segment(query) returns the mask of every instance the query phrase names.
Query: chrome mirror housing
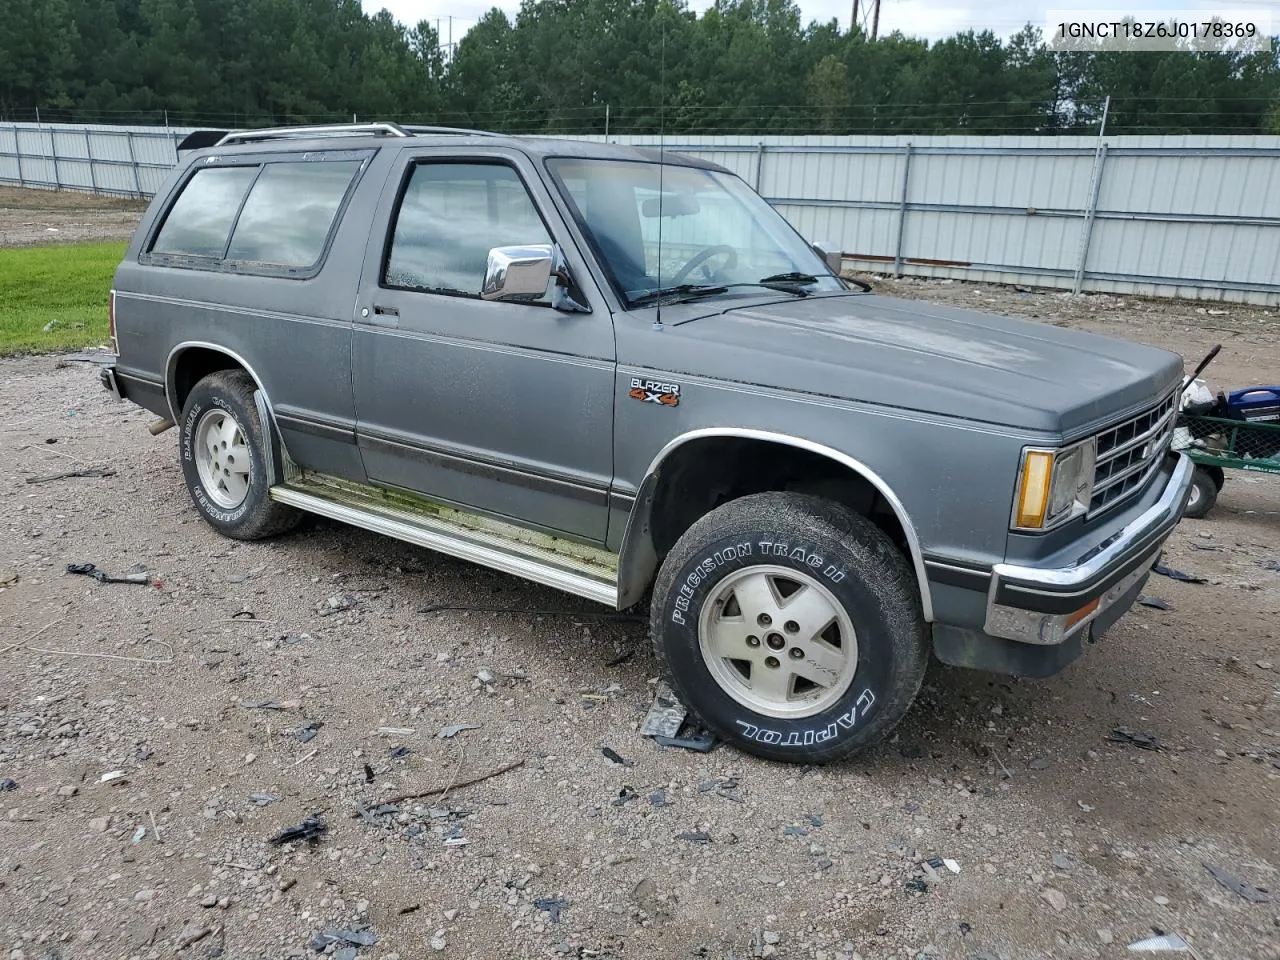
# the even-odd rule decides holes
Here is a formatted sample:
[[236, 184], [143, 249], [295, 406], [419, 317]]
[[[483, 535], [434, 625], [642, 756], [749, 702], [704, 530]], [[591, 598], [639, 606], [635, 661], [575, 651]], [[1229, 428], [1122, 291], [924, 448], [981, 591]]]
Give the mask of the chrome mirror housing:
[[552, 244], [494, 247], [489, 251], [481, 295], [482, 299], [494, 301], [510, 301], [537, 300], [545, 295], [555, 266], [555, 250]]
[[842, 268], [843, 255], [836, 241], [816, 241], [810, 246], [822, 257], [834, 274], [839, 276]]

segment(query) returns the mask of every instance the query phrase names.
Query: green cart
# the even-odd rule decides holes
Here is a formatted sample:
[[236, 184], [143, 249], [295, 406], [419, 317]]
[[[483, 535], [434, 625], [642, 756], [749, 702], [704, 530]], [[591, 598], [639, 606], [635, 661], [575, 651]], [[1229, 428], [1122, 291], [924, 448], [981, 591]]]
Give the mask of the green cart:
[[[1189, 455], [1196, 465], [1192, 491], [1184, 516], [1202, 518], [1212, 509], [1224, 484], [1226, 468], [1280, 474], [1280, 386], [1247, 388], [1219, 394], [1211, 402], [1189, 404], [1178, 414], [1172, 447]], [[1218, 345], [1200, 364], [1187, 382], [1192, 383], [1220, 350]]]

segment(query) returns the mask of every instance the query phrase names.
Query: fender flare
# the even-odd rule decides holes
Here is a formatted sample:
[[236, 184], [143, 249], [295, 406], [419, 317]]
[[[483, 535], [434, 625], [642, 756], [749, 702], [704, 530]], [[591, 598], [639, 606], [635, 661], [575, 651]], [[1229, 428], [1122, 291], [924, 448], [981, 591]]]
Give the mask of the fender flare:
[[935, 619], [923, 555], [916, 530], [902, 502], [885, 480], [864, 463], [829, 446], [799, 437], [762, 430], [732, 427], [707, 427], [686, 432], [669, 441], [650, 462], [628, 521], [619, 553], [618, 580], [618, 608], [624, 609], [638, 602], [652, 580], [658, 561], [650, 533], [649, 521], [663, 462], [674, 452], [688, 442], [711, 437], [727, 437], [760, 440], [789, 446], [820, 455], [839, 464], [870, 483], [890, 507], [904, 532], [910, 559], [917, 581], [925, 620], [930, 623]]
[[255, 383], [254, 401], [264, 425], [264, 441], [267, 447], [268, 484], [274, 486], [280, 481], [286, 472], [289, 457], [284, 445], [276, 422], [275, 413], [261, 379], [251, 366], [241, 355], [224, 346], [202, 341], [184, 341], [174, 346], [169, 352], [165, 364], [164, 385], [165, 395], [173, 423], [177, 426], [181, 421], [181, 410], [176, 407], [176, 372], [178, 361], [183, 353], [191, 349], [202, 349], [221, 354], [232, 360], [246, 372]]

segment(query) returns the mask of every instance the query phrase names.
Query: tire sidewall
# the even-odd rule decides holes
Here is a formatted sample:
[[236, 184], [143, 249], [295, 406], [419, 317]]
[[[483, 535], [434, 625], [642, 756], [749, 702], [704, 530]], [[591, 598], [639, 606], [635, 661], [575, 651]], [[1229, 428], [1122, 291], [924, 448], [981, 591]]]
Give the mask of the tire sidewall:
[[[224, 388], [207, 380], [196, 385], [189, 395], [184, 408], [179, 438], [180, 458], [185, 479], [193, 500], [207, 521], [224, 533], [234, 534], [254, 515], [267, 495], [265, 473], [262, 466], [260, 430], [256, 410], [251, 410], [236, 390]], [[220, 410], [235, 419], [246, 438], [250, 461], [249, 488], [245, 499], [231, 510], [220, 507], [206, 491], [195, 461], [195, 432], [202, 418], [208, 413]]]
[[[894, 649], [887, 638], [894, 626], [885, 619], [882, 602], [856, 573], [857, 561], [847, 549], [810, 535], [763, 530], [746, 534], [727, 534], [705, 542], [674, 574], [671, 585], [655, 608], [655, 630], [663, 647], [673, 681], [685, 703], [693, 705], [703, 721], [727, 739], [752, 742], [752, 751], [780, 756], [790, 753], [845, 753], [875, 740], [879, 709], [896, 685]], [[858, 668], [848, 689], [832, 707], [807, 717], [787, 719], [760, 715], [730, 696], [716, 680], [703, 659], [697, 632], [702, 607], [711, 600], [725, 577], [737, 571], [766, 564], [792, 569], [814, 578], [826, 588], [844, 608], [853, 625], [858, 645]]]

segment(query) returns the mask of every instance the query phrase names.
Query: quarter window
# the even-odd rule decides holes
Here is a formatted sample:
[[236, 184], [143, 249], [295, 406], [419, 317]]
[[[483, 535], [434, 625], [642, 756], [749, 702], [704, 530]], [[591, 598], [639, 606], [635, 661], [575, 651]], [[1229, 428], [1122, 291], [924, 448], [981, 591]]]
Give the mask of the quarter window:
[[200, 170], [193, 176], [169, 211], [151, 250], [154, 254], [220, 258], [226, 248], [228, 236], [245, 193], [257, 174], [258, 166]]
[[414, 168], [400, 203], [383, 278], [387, 286], [477, 297], [481, 290], [490, 249], [504, 246], [551, 243], [550, 237], [522, 181], [513, 169], [503, 164], [421, 163]]

